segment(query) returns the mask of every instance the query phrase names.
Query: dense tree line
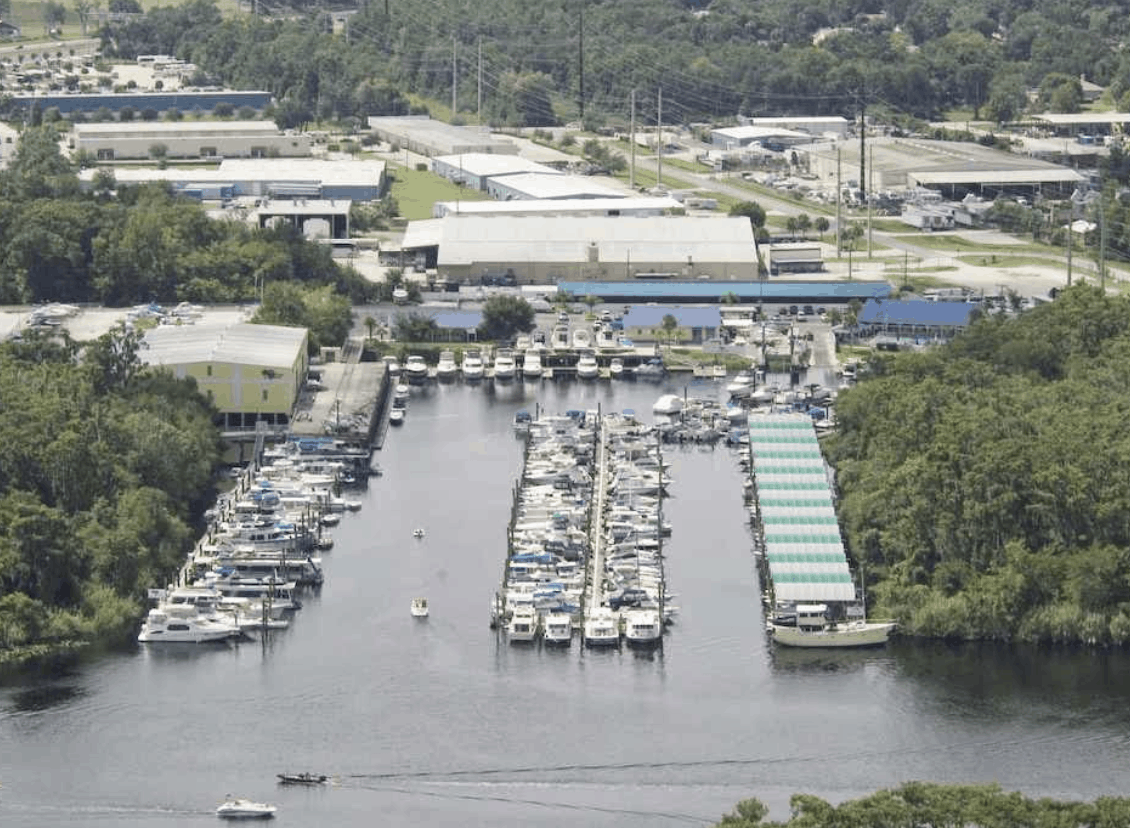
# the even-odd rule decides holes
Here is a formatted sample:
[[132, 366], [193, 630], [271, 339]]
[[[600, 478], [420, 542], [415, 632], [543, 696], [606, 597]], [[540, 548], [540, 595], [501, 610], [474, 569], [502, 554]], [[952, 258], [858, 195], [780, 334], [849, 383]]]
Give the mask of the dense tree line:
[[1006, 120], [1028, 108], [1027, 88], [1040, 90], [1036, 108], [1071, 112], [1081, 106], [1080, 76], [1111, 87], [1112, 101], [1130, 103], [1130, 57], [1119, 46], [1130, 32], [1126, 3], [1096, 7], [1082, 2], [965, 0], [957, 5], [930, 0], [873, 3], [776, 0], [758, 4], [688, 0], [625, 0], [617, 3], [537, 4], [492, 0], [466, 7], [439, 0], [422, 3], [365, 3], [336, 34], [321, 8], [270, 19], [250, 17], [223, 19], [209, 0], [197, 0], [184, 6], [155, 9], [143, 18], [109, 24], [102, 33], [107, 50], [129, 59], [139, 53], [167, 52], [192, 61], [230, 85], [268, 89], [280, 103], [279, 121], [293, 125], [312, 118], [405, 113], [414, 94], [449, 102], [454, 75], [459, 110], [476, 114], [481, 99], [484, 116], [497, 125], [543, 126], [578, 116], [582, 99], [586, 117], [627, 117], [630, 90], [638, 89], [641, 124], [658, 116], [657, 88], [662, 87], [664, 121], [671, 123], [744, 114], [858, 114], [862, 106], [930, 119], [949, 107], [967, 106], [995, 119]]
[[872, 585], [869, 593], [875, 613], [895, 615], [907, 633], [936, 637], [1127, 644], [1130, 640], [1130, 436], [1126, 426], [1130, 372], [1130, 300], [1106, 296], [1095, 287], [1075, 286], [1048, 303], [1014, 318], [985, 317], [949, 345], [926, 353], [908, 353], [873, 361], [871, 377], [837, 399], [839, 431], [827, 444], [842, 492], [841, 515], [849, 545]]
[[268, 286], [279, 283], [332, 287], [336, 293], [358, 302], [369, 300], [374, 288], [354, 271], [339, 267], [326, 246], [308, 242], [289, 226], [259, 229], [238, 221], [224, 222], [209, 218], [199, 203], [176, 196], [164, 185], [116, 187], [111, 171], [99, 171], [92, 194], [81, 193], [75, 172], [61, 154], [52, 127], [26, 129], [9, 166], [0, 177], [0, 305], [48, 301], [97, 302], [117, 307], [142, 302], [236, 302], [254, 300]]
[[1103, 797], [1091, 802], [1062, 801], [1049, 798], [1032, 799], [1015, 792], [1003, 792], [998, 785], [943, 785], [910, 781], [895, 789], [882, 790], [868, 796], [834, 805], [814, 795], [798, 794], [790, 799], [790, 818], [784, 821], [767, 821], [768, 809], [757, 799], [743, 800], [717, 824], [718, 828], [891, 828], [1012, 828], [1045, 826], [1053, 828], [1120, 828], [1130, 823], [1130, 798]]
[[133, 629], [147, 588], [166, 584], [190, 549], [194, 538], [192, 524], [212, 495], [213, 472], [222, 452], [210, 405], [191, 381], [176, 380], [168, 373], [139, 370], [137, 335], [116, 330], [81, 349], [68, 339], [36, 334], [0, 345], [0, 429], [6, 450], [0, 454], [0, 652], [41, 641], [84, 640]]

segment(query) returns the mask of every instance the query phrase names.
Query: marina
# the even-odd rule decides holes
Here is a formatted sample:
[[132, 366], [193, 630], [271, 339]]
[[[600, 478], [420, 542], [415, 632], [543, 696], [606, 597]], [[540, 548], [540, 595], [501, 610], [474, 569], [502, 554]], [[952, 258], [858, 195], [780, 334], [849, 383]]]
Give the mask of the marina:
[[[4, 826], [40, 828], [62, 824], [157, 824], [174, 828], [216, 825], [215, 807], [227, 792], [279, 807], [276, 823], [370, 827], [376, 812], [386, 824], [665, 827], [713, 824], [743, 798], [758, 796], [776, 819], [788, 819], [790, 796], [801, 791], [839, 802], [908, 780], [993, 781], [1030, 795], [1085, 799], [1125, 791], [1130, 775], [1122, 759], [1130, 728], [1130, 662], [1117, 653], [893, 640], [884, 648], [831, 650], [778, 647], [767, 636], [743, 495], [742, 450], [696, 443], [663, 443], [662, 456], [672, 480], [662, 511], [674, 530], [663, 542], [665, 573], [681, 612], [659, 647], [584, 647], [574, 629], [566, 646], [549, 646], [548, 625], [539, 645], [518, 647], [487, 627], [488, 599], [499, 587], [516, 476], [522, 468], [525, 440], [511, 425], [516, 411], [635, 410], [649, 423], [651, 406], [662, 393], [684, 394], [682, 380], [657, 384], [596, 382], [510, 383], [501, 389], [453, 382], [413, 387], [410, 424], [390, 435], [378, 454], [384, 477], [343, 493], [364, 503], [333, 529], [334, 551], [323, 555], [324, 585], [297, 591], [302, 607], [286, 631], [227, 645], [126, 646], [55, 663], [48, 672], [6, 672], [0, 684], [0, 761]], [[178, 745], [199, 728], [209, 732], [207, 749], [170, 749], [138, 774], [138, 745]], [[330, 776], [332, 785], [279, 785], [275, 771], [309, 770]], [[408, 612], [413, 596], [428, 596], [432, 617], [418, 622]], [[703, 379], [687, 389], [688, 400], [725, 392]], [[67, 785], [59, 785], [59, 757], [66, 755]]]

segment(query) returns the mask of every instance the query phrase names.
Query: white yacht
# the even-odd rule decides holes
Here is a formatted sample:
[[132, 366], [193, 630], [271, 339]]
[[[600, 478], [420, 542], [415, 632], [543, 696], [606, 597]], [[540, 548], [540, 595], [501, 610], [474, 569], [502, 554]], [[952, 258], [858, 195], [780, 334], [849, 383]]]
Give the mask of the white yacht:
[[609, 367], [611, 379], [620, 379], [624, 377], [625, 369], [623, 359], [619, 357], [615, 357], [610, 360]]
[[543, 639], [546, 645], [561, 646], [567, 647], [571, 645], [573, 633], [573, 624], [572, 617], [566, 613], [551, 613], [545, 616]]
[[513, 611], [507, 627], [508, 637], [511, 643], [526, 643], [533, 642], [536, 638], [538, 630], [538, 616], [531, 606], [516, 606]]
[[507, 348], [501, 348], [496, 351], [493, 365], [494, 377], [497, 380], [509, 380], [514, 378], [517, 373], [516, 361], [512, 350]]
[[592, 334], [586, 329], [582, 328], [578, 328], [572, 331], [572, 343], [574, 348], [587, 348], [592, 346]]
[[661, 640], [663, 627], [660, 612], [655, 609], [630, 609], [624, 613], [625, 631], [625, 638], [630, 645], [647, 646], [658, 644]]
[[522, 374], [527, 379], [541, 379], [543, 372], [543, 367], [541, 357], [540, 349], [534, 348], [530, 348], [524, 351]]
[[667, 416], [673, 416], [677, 415], [682, 411], [684, 403], [683, 396], [676, 394], [665, 394], [660, 397], [653, 406], [653, 414]]
[[423, 597], [417, 597], [412, 599], [411, 608], [411, 615], [416, 618], [426, 618], [429, 614], [429, 610], [427, 598]]
[[453, 379], [458, 373], [458, 365], [456, 364], [454, 352], [450, 350], [445, 350], [440, 353], [436, 371], [438, 379], [445, 380]]
[[239, 636], [240, 631], [238, 626], [211, 618], [193, 614], [170, 613], [160, 608], [154, 608], [149, 611], [137, 638], [138, 642], [147, 643], [167, 642], [172, 643], [199, 643], [223, 640]]
[[478, 380], [483, 378], [484, 374], [484, 365], [481, 354], [478, 350], [470, 350], [464, 353], [461, 367], [462, 375], [465, 380]]
[[787, 625], [770, 621], [768, 627], [774, 641], [784, 646], [811, 648], [852, 648], [878, 646], [885, 644], [896, 626], [895, 622], [870, 622], [863, 620], [851, 620], [840, 622], [830, 622], [827, 617], [827, 604], [803, 604], [796, 607], [796, 623]]
[[389, 424], [398, 426], [403, 424], [405, 419], [405, 410], [402, 408], [393, 408], [389, 413]]
[[733, 381], [727, 384], [725, 391], [733, 397], [748, 397], [753, 390], [756, 380], [755, 375], [747, 370], [743, 370], [736, 375]]
[[609, 647], [620, 646], [620, 632], [618, 619], [612, 611], [605, 607], [600, 607], [593, 610], [585, 620], [583, 634], [585, 645], [591, 647]]
[[390, 375], [395, 376], [399, 375], [401, 372], [401, 368], [398, 359], [395, 355], [386, 355], [383, 359], [386, 370]]
[[409, 355], [406, 361], [403, 372], [410, 383], [420, 383], [427, 379], [428, 369], [426, 362], [422, 356], [418, 355]]
[[581, 354], [576, 366], [578, 377], [582, 379], [593, 379], [597, 377], [599, 373], [599, 366], [594, 352], [590, 350], [583, 350]]
[[240, 798], [229, 798], [216, 808], [217, 817], [228, 819], [272, 819], [277, 811], [276, 806]]

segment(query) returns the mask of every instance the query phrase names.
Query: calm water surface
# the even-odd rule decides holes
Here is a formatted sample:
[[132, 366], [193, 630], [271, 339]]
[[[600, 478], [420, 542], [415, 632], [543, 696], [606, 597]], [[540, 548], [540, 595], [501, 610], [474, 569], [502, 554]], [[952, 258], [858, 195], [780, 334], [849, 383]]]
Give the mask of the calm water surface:
[[[336, 549], [325, 554], [326, 583], [282, 633], [239, 645], [133, 648], [40, 671], [0, 677], [0, 822], [3, 826], [110, 825], [212, 826], [215, 806], [228, 793], [273, 802], [281, 808], [277, 824], [312, 826], [670, 826], [711, 824], [743, 797], [758, 796], [783, 818], [792, 792], [812, 792], [836, 802], [912, 779], [996, 783], [1034, 795], [1086, 798], [1130, 791], [1130, 658], [1107, 655], [896, 643], [883, 650], [840, 654], [770, 651], [765, 638], [736, 455], [727, 449], [672, 449], [668, 577], [682, 614], [658, 652], [525, 649], [508, 646], [488, 628], [488, 603], [500, 579], [511, 494], [520, 471], [521, 447], [510, 425], [516, 409], [633, 408], [647, 418], [658, 394], [684, 386], [563, 382], [532, 387], [518, 383], [502, 386], [439, 385], [413, 390], [405, 426], [391, 430], [378, 459], [386, 474], [372, 481], [363, 508], [335, 529]], [[278, 788], [274, 774], [285, 770], [333, 773], [338, 783], [319, 789]], [[410, 599], [427, 594], [432, 616], [422, 623], [409, 617]]]

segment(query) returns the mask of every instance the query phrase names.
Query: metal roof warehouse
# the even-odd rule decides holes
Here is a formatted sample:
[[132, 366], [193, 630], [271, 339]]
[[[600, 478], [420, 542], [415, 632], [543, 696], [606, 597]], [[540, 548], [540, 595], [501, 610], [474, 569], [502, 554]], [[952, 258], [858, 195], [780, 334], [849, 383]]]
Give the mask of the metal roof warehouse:
[[576, 297], [595, 296], [605, 301], [675, 303], [683, 302], [717, 304], [728, 294], [733, 293], [739, 303], [797, 304], [801, 303], [830, 305], [847, 304], [854, 300], [865, 301], [889, 296], [893, 290], [887, 282], [858, 281], [848, 282], [801, 281], [795, 282], [767, 281], [714, 282], [698, 281], [651, 282], [647, 281], [623, 282], [580, 282], [564, 281], [557, 284], [558, 289]]

